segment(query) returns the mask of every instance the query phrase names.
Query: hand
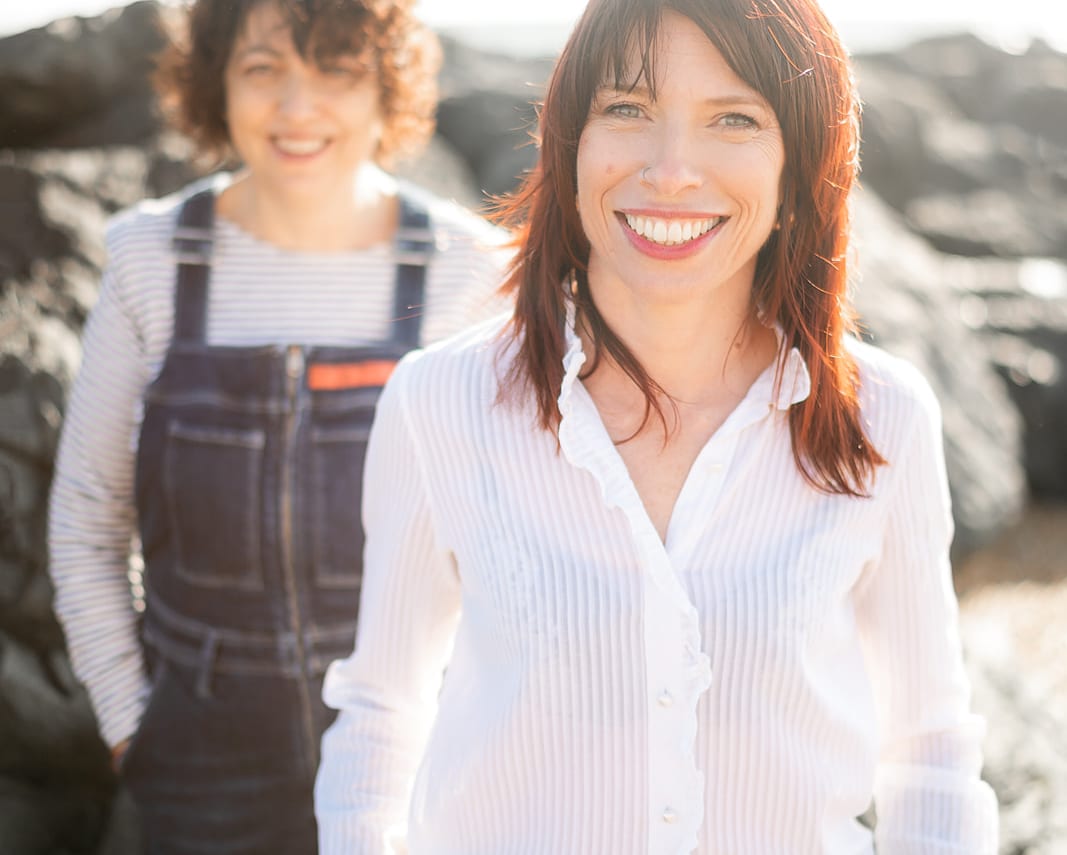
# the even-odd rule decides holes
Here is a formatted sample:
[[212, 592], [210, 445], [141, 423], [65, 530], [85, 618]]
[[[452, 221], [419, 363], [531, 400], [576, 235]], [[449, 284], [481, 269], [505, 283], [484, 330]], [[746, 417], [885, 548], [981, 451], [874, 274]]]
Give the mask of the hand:
[[130, 739], [128, 738], [121, 741], [111, 748], [111, 764], [112, 770], [117, 774], [120, 770], [122, 761], [130, 744]]

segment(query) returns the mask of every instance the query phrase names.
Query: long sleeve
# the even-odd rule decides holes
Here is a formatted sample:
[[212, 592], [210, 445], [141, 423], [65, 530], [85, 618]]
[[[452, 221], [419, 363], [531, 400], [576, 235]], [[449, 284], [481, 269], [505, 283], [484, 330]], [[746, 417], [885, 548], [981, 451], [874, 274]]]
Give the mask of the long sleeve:
[[58, 453], [50, 504], [49, 530], [50, 570], [55, 590], [55, 611], [65, 631], [73, 668], [86, 687], [106, 742], [112, 746], [133, 734], [140, 719], [148, 692], [128, 577], [128, 562], [135, 519], [133, 493], [135, 451], [133, 434], [139, 401], [146, 382], [141, 336], [122, 299], [119, 279], [113, 268], [104, 274], [99, 300], [88, 320], [83, 339], [83, 362], [70, 397]]
[[403, 398], [408, 359], [400, 365], [381, 397], [369, 443], [364, 478], [364, 526], [367, 533], [359, 627], [354, 655], [331, 666], [325, 678], [324, 700], [341, 713], [325, 735], [315, 797], [322, 855], [378, 855], [403, 850], [407, 809], [415, 772], [433, 720], [442, 673], [448, 657], [459, 614], [459, 585], [452, 556], [437, 541], [431, 500], [418, 447], [410, 427]]
[[876, 842], [879, 855], [992, 855], [997, 849], [997, 802], [991, 789], [979, 779], [983, 720], [969, 713], [969, 686], [963, 667], [957, 628], [957, 608], [948, 556], [952, 532], [949, 496], [943, 456], [939, 407], [926, 383], [919, 384], [918, 410], [898, 416], [913, 422], [901, 428], [908, 438], [890, 464], [891, 492], [881, 560], [870, 569], [859, 596], [857, 615], [861, 640], [870, 665], [881, 725], [881, 748], [875, 786]]

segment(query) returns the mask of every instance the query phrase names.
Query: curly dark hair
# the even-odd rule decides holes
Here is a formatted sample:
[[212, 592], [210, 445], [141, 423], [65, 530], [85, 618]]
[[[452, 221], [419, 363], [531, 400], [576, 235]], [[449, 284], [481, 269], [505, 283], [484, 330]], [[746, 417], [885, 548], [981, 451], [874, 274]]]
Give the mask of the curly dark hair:
[[252, 9], [265, 4], [275, 4], [289, 25], [293, 42], [301, 56], [323, 67], [340, 54], [371, 51], [380, 87], [380, 101], [384, 127], [376, 158], [383, 165], [416, 152], [432, 137], [438, 96], [436, 76], [441, 60], [440, 45], [435, 35], [413, 15], [414, 0], [192, 0], [168, 32], [168, 45], [160, 55], [154, 80], [165, 113], [172, 125], [192, 139], [204, 154], [222, 159], [233, 153], [226, 118], [225, 70], [235, 41]]

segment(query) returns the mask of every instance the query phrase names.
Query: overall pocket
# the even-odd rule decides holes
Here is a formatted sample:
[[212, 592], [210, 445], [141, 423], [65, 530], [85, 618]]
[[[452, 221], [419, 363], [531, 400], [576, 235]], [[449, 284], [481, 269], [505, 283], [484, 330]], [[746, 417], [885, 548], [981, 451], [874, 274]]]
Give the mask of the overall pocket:
[[262, 430], [184, 424], [173, 420], [168, 426], [163, 465], [163, 483], [176, 558], [176, 574], [190, 585], [214, 589], [264, 590], [264, 581], [260, 551], [261, 535], [261, 500], [265, 435]]

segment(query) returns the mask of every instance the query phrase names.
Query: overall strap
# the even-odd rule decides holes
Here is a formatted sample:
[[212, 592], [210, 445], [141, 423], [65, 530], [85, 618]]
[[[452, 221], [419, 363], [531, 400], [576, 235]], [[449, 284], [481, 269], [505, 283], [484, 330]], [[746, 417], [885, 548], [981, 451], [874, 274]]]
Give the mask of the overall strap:
[[400, 209], [400, 220], [394, 242], [397, 261], [394, 316], [395, 320], [393, 340], [409, 349], [418, 347], [424, 303], [424, 290], [427, 266], [435, 250], [435, 241], [428, 210], [402, 191], [399, 195]]
[[215, 195], [213, 190], [207, 189], [192, 195], [182, 204], [173, 238], [173, 247], [177, 263], [177, 276], [174, 301], [174, 324], [173, 341], [204, 343], [206, 334], [207, 302], [213, 244], [213, 231]]

